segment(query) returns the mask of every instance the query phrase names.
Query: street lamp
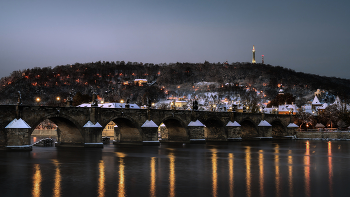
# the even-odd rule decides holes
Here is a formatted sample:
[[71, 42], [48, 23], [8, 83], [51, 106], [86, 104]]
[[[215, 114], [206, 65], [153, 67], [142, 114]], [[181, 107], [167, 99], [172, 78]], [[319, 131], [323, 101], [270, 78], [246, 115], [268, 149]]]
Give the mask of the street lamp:
[[124, 102], [123, 98], [122, 100], [120, 100], [121, 103], [125, 103]]

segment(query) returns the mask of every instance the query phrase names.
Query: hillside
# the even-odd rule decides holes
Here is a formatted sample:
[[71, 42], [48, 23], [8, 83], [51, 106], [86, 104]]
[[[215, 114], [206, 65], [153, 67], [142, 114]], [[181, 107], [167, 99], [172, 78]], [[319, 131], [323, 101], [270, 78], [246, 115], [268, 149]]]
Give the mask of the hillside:
[[[246, 89], [264, 91], [267, 99], [271, 99], [276, 96], [279, 84], [282, 84], [285, 92], [290, 93], [296, 97], [303, 97], [318, 89], [323, 89], [344, 99], [348, 98], [350, 94], [350, 80], [331, 77], [327, 77], [299, 72], [281, 67], [262, 64], [238, 63], [185, 63], [157, 64], [159, 65], [127, 62], [103, 62], [99, 61], [90, 63], [77, 63], [73, 65], [65, 65], [53, 67], [35, 68], [18, 71], [14, 71], [10, 76], [1, 78], [0, 83], [0, 104], [15, 104], [17, 101], [17, 91], [21, 92], [23, 104], [31, 104], [35, 103], [35, 98], [40, 96], [42, 105], [48, 105], [57, 104], [56, 97], [62, 98], [61, 103], [71, 92], [75, 97], [76, 104], [90, 100], [92, 90], [97, 92], [99, 96], [110, 102], [122, 99], [130, 99], [132, 103], [142, 104], [146, 103], [147, 98], [156, 101], [166, 98], [168, 96], [181, 96], [189, 94], [196, 94], [208, 91], [216, 91], [223, 95], [234, 93], [246, 94]], [[217, 82], [220, 86], [194, 87], [197, 82]], [[139, 86], [133, 84], [134, 79], [147, 79], [148, 85]]]

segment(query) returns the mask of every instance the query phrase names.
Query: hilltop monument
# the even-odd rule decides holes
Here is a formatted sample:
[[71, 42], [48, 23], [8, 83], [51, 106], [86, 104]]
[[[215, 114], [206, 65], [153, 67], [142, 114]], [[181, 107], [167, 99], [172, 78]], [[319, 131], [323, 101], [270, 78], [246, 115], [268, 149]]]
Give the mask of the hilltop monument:
[[255, 49], [253, 44], [252, 57], [252, 63], [255, 64], [256, 63], [255, 56]]

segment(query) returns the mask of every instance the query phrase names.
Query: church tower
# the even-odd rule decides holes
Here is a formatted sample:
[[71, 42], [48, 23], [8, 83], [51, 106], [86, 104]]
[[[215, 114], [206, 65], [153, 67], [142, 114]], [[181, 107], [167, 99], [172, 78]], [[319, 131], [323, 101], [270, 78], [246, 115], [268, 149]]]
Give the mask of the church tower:
[[252, 57], [252, 63], [255, 64], [256, 63], [255, 56], [255, 49], [253, 44]]

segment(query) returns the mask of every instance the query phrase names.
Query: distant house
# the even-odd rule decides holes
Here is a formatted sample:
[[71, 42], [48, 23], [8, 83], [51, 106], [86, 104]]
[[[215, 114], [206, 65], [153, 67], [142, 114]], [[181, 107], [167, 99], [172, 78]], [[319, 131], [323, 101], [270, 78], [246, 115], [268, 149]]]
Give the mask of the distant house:
[[278, 108], [278, 114], [291, 114], [291, 113], [295, 114], [297, 111], [297, 107], [296, 105], [292, 103], [293, 104], [289, 104], [279, 105]]
[[134, 84], [139, 86], [143, 86], [143, 84], [147, 84], [147, 79], [135, 79], [134, 82]]

